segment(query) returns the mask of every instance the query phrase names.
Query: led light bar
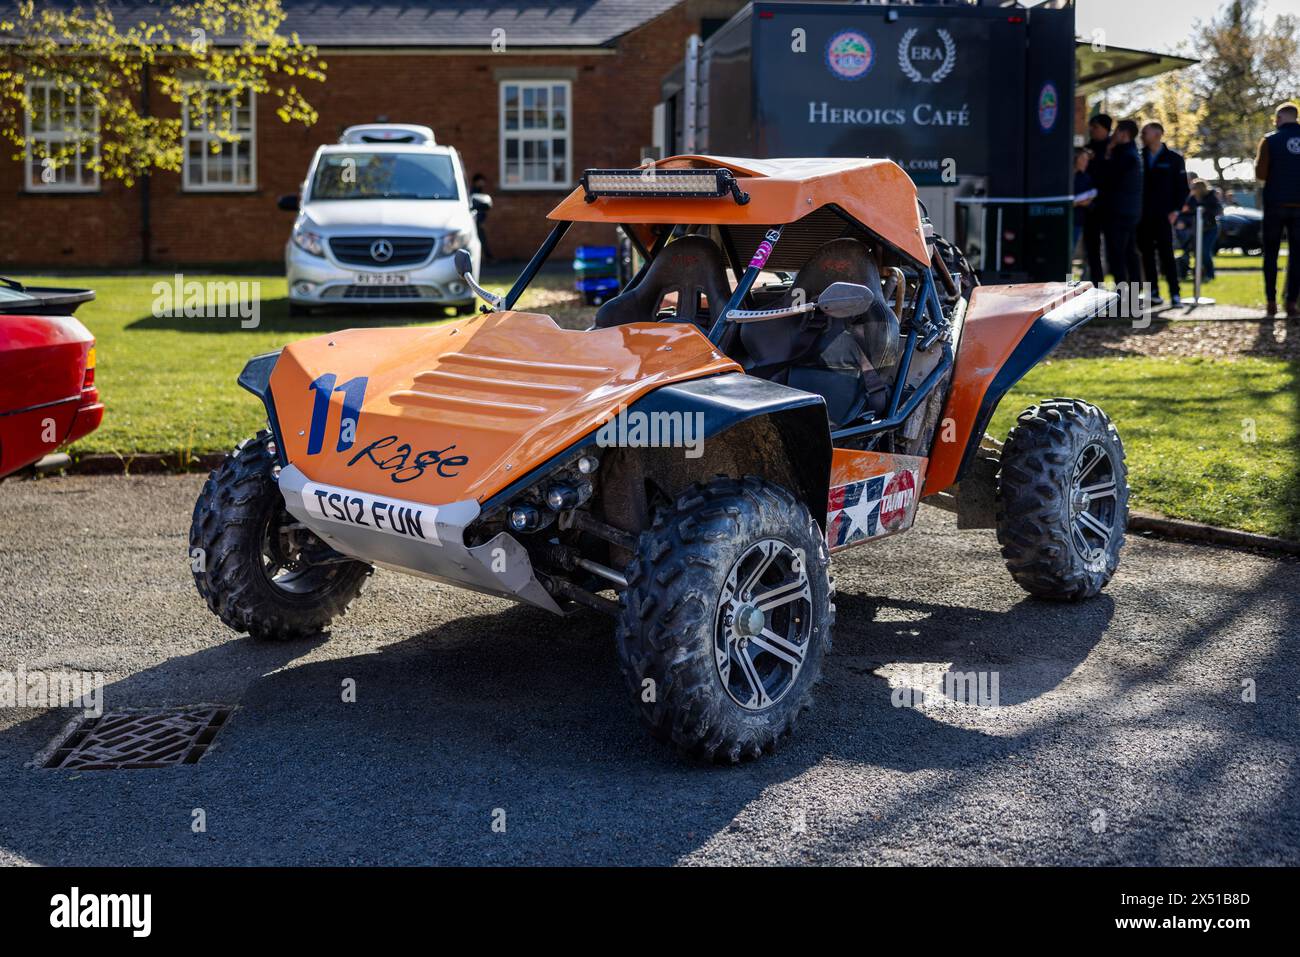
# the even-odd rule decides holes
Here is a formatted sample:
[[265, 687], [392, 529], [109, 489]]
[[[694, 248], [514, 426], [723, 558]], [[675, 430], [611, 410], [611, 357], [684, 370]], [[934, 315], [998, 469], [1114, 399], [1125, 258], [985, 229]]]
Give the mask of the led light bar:
[[740, 190], [732, 171], [725, 169], [659, 169], [652, 166], [638, 169], [587, 169], [581, 179], [586, 201], [590, 203], [601, 197], [662, 197], [685, 198], [719, 198], [731, 195], [739, 205], [749, 202], [749, 195]]

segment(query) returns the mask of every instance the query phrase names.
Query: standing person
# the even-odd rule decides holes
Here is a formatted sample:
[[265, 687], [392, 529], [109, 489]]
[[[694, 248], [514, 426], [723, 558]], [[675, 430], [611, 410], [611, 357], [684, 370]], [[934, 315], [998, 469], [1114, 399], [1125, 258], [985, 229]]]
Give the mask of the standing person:
[[1077, 247], [1084, 228], [1083, 224], [1089, 209], [1095, 203], [1098, 193], [1095, 183], [1087, 171], [1093, 155], [1086, 147], [1078, 147], [1075, 152], [1073, 187], [1073, 205], [1076, 211], [1074, 226], [1074, 246]]
[[471, 206], [474, 213], [477, 233], [480, 242], [482, 262], [489, 263], [494, 260], [489, 247], [484, 224], [492, 205], [492, 199], [488, 192], [488, 185], [486, 177], [481, 172], [473, 176], [471, 183]]
[[1276, 130], [1261, 139], [1255, 165], [1257, 179], [1263, 183], [1263, 266], [1268, 318], [1277, 315], [1277, 267], [1281, 241], [1285, 232], [1288, 243], [1288, 264], [1284, 293], [1287, 318], [1300, 318], [1300, 267], [1296, 264], [1300, 256], [1300, 121], [1300, 107], [1293, 103], [1285, 103], [1277, 109], [1275, 117]]
[[1086, 171], [1091, 157], [1090, 151], [1083, 147], [1078, 147], [1075, 153], [1075, 167], [1073, 185], [1073, 204], [1074, 210], [1072, 256], [1078, 249], [1089, 207], [1094, 204], [1098, 192], [1092, 179]]
[[[1083, 214], [1085, 250], [1088, 280], [1100, 284], [1104, 279], [1104, 271], [1102, 267], [1102, 239], [1104, 214], [1100, 197], [1091, 203]], [[1097, 114], [1088, 122], [1089, 142], [1085, 148], [1090, 155], [1085, 171], [1095, 187], [1099, 189], [1113, 122], [1109, 115]]]
[[1117, 124], [1103, 165], [1100, 192], [1103, 219], [1102, 226], [1106, 250], [1106, 260], [1115, 284], [1137, 283], [1140, 279], [1140, 266], [1136, 241], [1138, 225], [1142, 217], [1143, 174], [1142, 161], [1137, 149], [1138, 126], [1134, 121], [1125, 119]]
[[1183, 157], [1163, 144], [1164, 127], [1158, 122], [1149, 122], [1141, 130], [1143, 175], [1142, 200], [1142, 216], [1138, 227], [1137, 240], [1141, 255], [1144, 279], [1152, 285], [1152, 304], [1162, 304], [1156, 267], [1157, 257], [1169, 288], [1171, 306], [1181, 306], [1179, 282], [1173, 251], [1173, 225], [1188, 197], [1187, 175]]

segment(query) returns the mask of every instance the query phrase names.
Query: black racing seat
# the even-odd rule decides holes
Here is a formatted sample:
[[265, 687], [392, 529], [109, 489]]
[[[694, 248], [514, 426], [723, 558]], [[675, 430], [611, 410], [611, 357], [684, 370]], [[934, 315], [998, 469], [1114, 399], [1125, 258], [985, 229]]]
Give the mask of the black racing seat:
[[[649, 266], [640, 282], [606, 302], [596, 313], [594, 324], [596, 328], [605, 328], [633, 322], [652, 322], [657, 320], [660, 307], [666, 296], [676, 292], [676, 314], [673, 321], [695, 323], [706, 332], [732, 295], [721, 251], [713, 241], [703, 236], [684, 236], [665, 245]], [[702, 301], [707, 301], [707, 312]]]
[[843, 238], [825, 244], [805, 263], [780, 301], [765, 308], [777, 308], [816, 300], [831, 283], [843, 281], [869, 286], [877, 301], [865, 315], [847, 320], [831, 318], [818, 311], [794, 317], [741, 324], [738, 335], [744, 352], [743, 364], [748, 373], [821, 395], [826, 399], [828, 415], [833, 426], [844, 426], [869, 410], [880, 414], [888, 400], [888, 381], [894, 374], [900, 348], [897, 321], [885, 305], [879, 270], [867, 246], [857, 239]]

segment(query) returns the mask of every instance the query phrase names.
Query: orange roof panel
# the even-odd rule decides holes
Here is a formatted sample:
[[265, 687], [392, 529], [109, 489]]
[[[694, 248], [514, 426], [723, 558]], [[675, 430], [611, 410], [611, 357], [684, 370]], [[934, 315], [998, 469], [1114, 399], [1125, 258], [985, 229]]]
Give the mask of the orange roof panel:
[[928, 261], [914, 182], [898, 165], [889, 160], [842, 158], [800, 158], [754, 159], [684, 154], [655, 162], [658, 169], [725, 168], [732, 171], [740, 188], [751, 196], [748, 204], [740, 205], [730, 196], [713, 198], [645, 197], [601, 197], [589, 203], [580, 185], [550, 212], [550, 220], [618, 224], [783, 225], [792, 223], [825, 206], [835, 204], [874, 233], [922, 264]]

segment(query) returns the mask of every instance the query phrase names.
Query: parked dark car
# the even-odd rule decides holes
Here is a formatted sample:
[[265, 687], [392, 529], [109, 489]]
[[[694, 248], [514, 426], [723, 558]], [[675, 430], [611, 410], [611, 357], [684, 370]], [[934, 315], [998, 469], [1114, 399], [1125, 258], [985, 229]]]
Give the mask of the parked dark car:
[[1256, 209], [1240, 206], [1227, 206], [1224, 210], [1219, 222], [1219, 231], [1215, 250], [1237, 249], [1246, 254], [1259, 254], [1262, 250], [1262, 213]]

